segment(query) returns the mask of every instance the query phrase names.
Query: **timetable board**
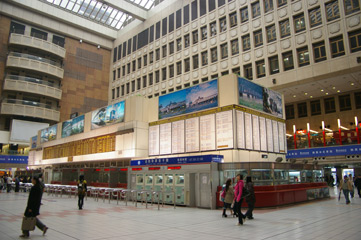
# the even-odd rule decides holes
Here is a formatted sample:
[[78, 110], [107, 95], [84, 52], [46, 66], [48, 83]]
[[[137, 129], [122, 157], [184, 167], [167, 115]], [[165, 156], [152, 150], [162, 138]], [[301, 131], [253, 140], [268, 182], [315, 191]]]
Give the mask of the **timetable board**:
[[164, 154], [171, 154], [172, 149], [171, 142], [172, 144], [171, 138], [172, 140], [172, 124], [170, 123], [160, 124], [160, 148], [159, 146], [160, 150], [159, 151], [161, 155]]
[[179, 120], [181, 121], [172, 122], [172, 137], [171, 135], [172, 143], [172, 153], [184, 153], [185, 151], [185, 127], [184, 120]]
[[195, 117], [195, 118], [186, 119], [185, 127], [186, 137], [185, 136], [186, 142], [186, 152], [194, 152], [199, 151], [200, 147], [199, 140], [199, 117]]
[[215, 114], [211, 114], [209, 115], [201, 116], [200, 119], [200, 150], [202, 151], [211, 150], [215, 150], [216, 148], [216, 139], [215, 118]]
[[232, 110], [230, 111], [220, 112], [216, 114], [216, 137], [217, 149], [220, 149], [233, 148], [233, 112]]

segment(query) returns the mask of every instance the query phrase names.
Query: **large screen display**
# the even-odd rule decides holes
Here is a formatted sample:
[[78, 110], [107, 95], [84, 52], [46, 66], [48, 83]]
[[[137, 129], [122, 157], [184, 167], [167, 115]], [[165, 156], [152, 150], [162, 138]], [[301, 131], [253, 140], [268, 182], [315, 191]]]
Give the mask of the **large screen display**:
[[182, 90], [172, 93], [164, 95], [159, 97], [159, 106], [158, 111], [159, 119], [162, 119], [172, 117], [183, 114], [199, 111], [210, 108], [217, 107], [218, 105], [218, 80], [214, 80], [209, 82], [198, 85]]
[[271, 114], [280, 118], [283, 118], [283, 110], [282, 95], [276, 92], [264, 87], [258, 85], [244, 78], [238, 77], [238, 82], [239, 104], [253, 109]]
[[116, 123], [124, 122], [125, 103], [126, 102], [122, 101], [111, 105], [98, 109], [92, 112], [91, 127], [92, 130], [98, 128]]

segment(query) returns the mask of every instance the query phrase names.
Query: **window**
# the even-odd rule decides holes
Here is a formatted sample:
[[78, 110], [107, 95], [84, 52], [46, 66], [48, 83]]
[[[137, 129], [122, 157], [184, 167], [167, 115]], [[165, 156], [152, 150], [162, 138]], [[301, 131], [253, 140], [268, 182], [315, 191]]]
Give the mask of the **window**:
[[169, 55], [173, 54], [174, 52], [174, 42], [173, 41], [169, 43]]
[[226, 17], [222, 18], [219, 20], [220, 29], [220, 32], [223, 32], [227, 30], [227, 28]]
[[237, 26], [237, 12], [232, 12], [234, 13], [229, 14], [230, 28]]
[[121, 76], [120, 72], [121, 72], [119, 67], [117, 70], [117, 78], [120, 78], [120, 74]]
[[238, 68], [233, 68], [232, 71], [232, 73], [236, 74], [236, 75], [240, 76], [240, 67], [236, 67]]
[[305, 30], [306, 29], [304, 15], [303, 13], [294, 17], [294, 24], [295, 32], [297, 33]]
[[141, 69], [141, 58], [138, 58], [138, 69]]
[[356, 92], [354, 95], [356, 109], [360, 109], [361, 107], [361, 92]]
[[316, 63], [319, 62], [323, 61], [327, 59], [326, 56], [325, 45], [324, 41], [321, 42], [313, 44], [313, 46], [314, 58]]
[[205, 51], [201, 53], [202, 62], [202, 66], [206, 66], [208, 63], [208, 53], [209, 52]]
[[147, 76], [143, 76], [143, 88], [146, 88], [147, 86]]
[[266, 13], [273, 10], [273, 0], [264, 0], [264, 5], [265, 13]]
[[189, 47], [190, 43], [190, 38], [189, 34], [188, 34], [184, 36], [184, 48], [185, 48]]
[[207, 26], [205, 26], [201, 28], [201, 40], [203, 40], [207, 39]]
[[288, 19], [283, 21], [282, 21], [278, 24], [280, 24], [280, 32], [281, 38], [282, 38], [286, 37], [290, 35], [290, 28], [289, 21]]
[[160, 49], [158, 49], [160, 48], [156, 49], [155, 53], [156, 57], [155, 58], [157, 59], [155, 59], [157, 62], [160, 58]]
[[279, 73], [279, 65], [278, 56], [276, 55], [277, 56], [270, 57], [269, 60], [270, 73], [271, 75], [274, 74]]
[[359, 1], [360, 0], [344, 0], [344, 4], [345, 12], [346, 15], [356, 12], [360, 10]]
[[176, 63], [177, 73], [177, 75], [180, 75], [182, 72], [182, 62], [180, 61]]
[[255, 18], [259, 16], [260, 16], [260, 4], [258, 1], [252, 4], [251, 5], [252, 13], [252, 17]]
[[293, 56], [292, 51], [290, 51], [282, 54], [283, 62], [284, 71], [290, 70], [295, 68], [294, 67]]
[[217, 48], [215, 47], [216, 48], [212, 48], [211, 51], [211, 62], [213, 63], [217, 61], [218, 59], [217, 52]]
[[345, 55], [343, 40], [342, 34], [341, 36], [340, 36], [333, 38], [330, 39], [331, 55], [332, 58], [338, 57], [344, 55]]
[[301, 103], [298, 103], [297, 106], [298, 114], [298, 118], [307, 117], [307, 103], [305, 102]]
[[320, 100], [314, 100], [316, 101], [312, 101], [310, 102], [311, 110], [311, 116], [320, 115], [321, 113], [321, 105]]
[[193, 42], [191, 43], [196, 44], [198, 43], [198, 30], [196, 30], [192, 32], [192, 38]]
[[266, 27], [267, 37], [267, 41], [268, 43], [272, 42], [276, 40], [276, 30], [275, 25], [271, 25], [271, 26]]
[[199, 65], [199, 58], [198, 54], [196, 55], [195, 55], [191, 58], [193, 58], [193, 69], [198, 69]]
[[359, 30], [352, 32], [348, 33], [350, 45], [350, 52], [353, 53], [359, 51], [361, 51], [361, 30]]
[[132, 71], [133, 73], [136, 69], [136, 62], [134, 59], [132, 62]]
[[351, 109], [351, 103], [350, 94], [345, 94], [347, 95], [340, 95], [339, 97], [339, 101], [340, 111], [352, 110]]
[[48, 36], [48, 33], [43, 31], [32, 28], [31, 31], [31, 36], [37, 38], [41, 39], [46, 41]]
[[310, 64], [309, 58], [309, 54], [308, 49], [307, 47], [305, 47], [297, 49], [298, 63], [299, 67], [305, 66]]
[[116, 70], [113, 70], [113, 81], [117, 80], [116, 79]]
[[283, 6], [287, 4], [287, 0], [277, 0], [278, 7], [279, 7]]
[[160, 79], [160, 73], [158, 69], [156, 72], [155, 70], [155, 83], [159, 83]]
[[143, 65], [146, 66], [147, 66], [148, 58], [147, 54], [146, 56], [145, 54], [143, 57]]
[[328, 113], [332, 113], [336, 111], [335, 105], [335, 101], [333, 97], [329, 97], [331, 98], [325, 98], [324, 101], [324, 105], [326, 115]]
[[169, 66], [169, 78], [173, 78], [174, 76], [174, 65], [173, 64]]
[[140, 90], [141, 86], [141, 80], [139, 77], [137, 80], [137, 90]]
[[246, 8], [242, 8], [240, 11], [241, 17], [241, 23], [247, 22], [249, 18], [248, 13], [248, 7], [244, 7]]
[[334, 0], [336, 1], [332, 1], [326, 4], [326, 13], [327, 21], [331, 21], [340, 17], [338, 2], [338, 0]]
[[165, 46], [162, 46], [162, 58], [166, 57], [167, 55], [167, 45], [163, 45]]
[[223, 43], [220, 47], [221, 53], [221, 59], [224, 59], [228, 57], [228, 45], [226, 42], [224, 45]]
[[309, 15], [310, 27], [314, 27], [322, 24], [322, 19], [320, 7], [313, 9], [309, 11]]
[[216, 22], [212, 22], [211, 24], [210, 22], [210, 36], [212, 37], [216, 35], [217, 33], [217, 31]]
[[134, 79], [131, 83], [131, 91], [134, 92], [135, 90], [135, 81]]
[[152, 64], [153, 62], [154, 55], [153, 51], [149, 53], [149, 63]]
[[256, 62], [256, 66], [257, 78], [260, 78], [265, 76], [265, 64], [264, 60], [261, 60]]
[[244, 75], [247, 79], [251, 80], [253, 79], [253, 75], [252, 64], [246, 64], [248, 65], [244, 65]]
[[189, 72], [190, 70], [190, 59], [188, 58], [184, 60], [185, 70], [185, 72]]
[[149, 86], [152, 86], [153, 84], [153, 73], [150, 73], [148, 76], [149, 82]]
[[126, 94], [129, 94], [130, 92], [130, 83], [127, 83], [126, 86]]
[[238, 39], [235, 39], [231, 41], [231, 48], [232, 56], [238, 54], [239, 52], [239, 48]]
[[128, 63], [127, 66], [127, 74], [130, 74], [130, 63]]
[[124, 96], [125, 92], [125, 85], [122, 85], [121, 88], [121, 96]]
[[294, 111], [294, 105], [289, 105], [285, 107], [286, 113], [286, 118], [287, 120], [292, 119], [294, 119], [295, 116]]
[[24, 35], [25, 31], [25, 25], [20, 24], [15, 22], [11, 22], [10, 28], [10, 32], [13, 33], [21, 34]]
[[242, 43], [243, 51], [246, 51], [250, 49], [251, 48], [250, 43], [250, 35], [248, 34], [244, 36], [242, 36]]
[[125, 76], [126, 72], [125, 68], [126, 70], [126, 66], [124, 66], [126, 65], [122, 66], [122, 76]]
[[[53, 43], [59, 46], [64, 48], [65, 42], [65, 38], [63, 37], [58, 36], [54, 35], [53, 36], [52, 43]], [[120, 54], [119, 52], [118, 61], [119, 59]], [[120, 50], [120, 47], [119, 48]]]
[[115, 89], [112, 89], [112, 99], [115, 99]]
[[263, 43], [262, 30], [257, 30], [259, 31], [255, 31], [254, 34], [254, 39], [255, 47], [257, 47], [263, 45]]
[[177, 51], [180, 51], [182, 48], [182, 42], [181, 38], [179, 38], [176, 40], [177, 44]]
[[162, 81], [165, 81], [167, 78], [167, 68], [165, 67], [163, 68], [162, 69]]

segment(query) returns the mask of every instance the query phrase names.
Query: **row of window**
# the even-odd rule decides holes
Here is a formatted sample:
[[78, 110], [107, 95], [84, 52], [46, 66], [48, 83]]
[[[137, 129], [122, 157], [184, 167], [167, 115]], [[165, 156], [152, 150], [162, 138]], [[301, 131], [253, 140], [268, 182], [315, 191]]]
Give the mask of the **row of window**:
[[[155, 33], [154, 30], [154, 25], [135, 36], [117, 47], [113, 49], [113, 63], [118, 60], [154, 41], [154, 33], [155, 39], [159, 39], [162, 32], [162, 36], [174, 31], [174, 13], [168, 17], [169, 25], [167, 29], [167, 17], [155, 24]], [[336, 0], [325, 3], [325, 12], [327, 21], [334, 20], [340, 18], [339, 3]], [[322, 24], [321, 8], [319, 6], [309, 10], [309, 23], [311, 28]], [[294, 29], [295, 33], [306, 30], [306, 25], [304, 13], [293, 17]], [[344, 0], [345, 15], [360, 11], [359, 0]], [[290, 35], [290, 24], [289, 19], [279, 22], [280, 34], [281, 38], [286, 37]], [[260, 0], [251, 4], [251, 13], [253, 18], [259, 17], [261, 13]], [[271, 42], [276, 40], [276, 29], [274, 24], [266, 28], [267, 34], [267, 41]], [[238, 14], [236, 10], [228, 15], [230, 28], [237, 26], [238, 22]], [[248, 6], [240, 9], [240, 22], [243, 23], [249, 21], [249, 11]], [[263, 0], [264, 12], [266, 13], [274, 9], [273, 0]], [[219, 33], [223, 32], [227, 30], [227, 17], [222, 17], [219, 21]], [[254, 38], [256, 47], [263, 44], [262, 31], [257, 31]], [[183, 8], [183, 24], [189, 23], [189, 4]], [[209, 24], [209, 33], [211, 37], [217, 35], [217, 26], [216, 21]], [[198, 5], [197, 0], [192, 3], [192, 21], [198, 17]], [[176, 28], [182, 27], [181, 14], [182, 8], [176, 12]], [[200, 30], [201, 40], [207, 39], [208, 31], [208, 26], [203, 26]], [[192, 43], [195, 44], [199, 42], [198, 30], [192, 32]], [[200, 0], [201, 16], [207, 13], [201, 9], [206, 9], [207, 5], [206, 0]], [[190, 43], [190, 37], [187, 33], [184, 37], [184, 48], [188, 47]], [[208, 0], [209, 11], [215, 10], [215, 0]], [[287, 4], [287, 0], [277, 0], [278, 8]], [[180, 37], [177, 41], [177, 51], [181, 50], [182, 41]], [[218, 0], [218, 7], [225, 5], [225, 0]], [[171, 47], [174, 49], [174, 42]]]
[[[332, 113], [336, 112], [335, 97], [323, 98], [323, 105], [321, 102], [321, 100], [316, 100], [310, 101], [310, 116], [321, 115], [321, 104], [323, 106], [325, 114]], [[299, 103], [286, 106], [286, 118], [287, 120], [295, 118], [295, 106], [296, 104], [298, 114], [297, 118], [308, 117], [309, 115], [308, 107], [306, 102]], [[345, 94], [337, 97], [339, 102], [339, 111], [345, 111], [352, 110], [351, 99], [350, 94]], [[354, 93], [355, 106], [356, 110], [361, 108], [361, 92]]]
[[[229, 42], [224, 43], [219, 46], [210, 49], [194, 55], [190, 58], [187, 58], [182, 61], [178, 61], [176, 64], [172, 64], [159, 70], [155, 71], [155, 81], [157, 84], [160, 80], [166, 80], [175, 76], [188, 72], [192, 69], [195, 70], [202, 66], [206, 66], [210, 63], [214, 63], [222, 59], [228, 58], [229, 54], [234, 55], [239, 54], [239, 43], [238, 39], [234, 39]], [[342, 35], [329, 39], [331, 58], [335, 58], [346, 54]], [[138, 59], [113, 71], [113, 81], [121, 77], [121, 71], [123, 76], [139, 69], [142, 67], [142, 58], [138, 58]], [[312, 44], [313, 59], [315, 63], [327, 60], [325, 41], [323, 41]], [[310, 53], [307, 45], [296, 49], [296, 57], [297, 61], [296, 66], [301, 67], [310, 65]], [[359, 30], [348, 33], [350, 52], [361, 51], [361, 30]], [[283, 52], [281, 56], [283, 67], [283, 71], [291, 70], [295, 68], [295, 64], [294, 60], [293, 51]], [[272, 75], [280, 72], [279, 55], [275, 55], [268, 58], [269, 74]], [[256, 72], [256, 77], [259, 78], [266, 76], [266, 69], [265, 60], [262, 59], [255, 62]], [[250, 64], [244, 65], [244, 76], [252, 81], [253, 75], [252, 63]], [[148, 55], [143, 55], [143, 66], [147, 66], [147, 59]], [[153, 85], [153, 78], [149, 77], [149, 86]], [[243, 35], [242, 40], [243, 49], [244, 47], [244, 37]], [[149, 56], [149, 59], [152, 55], [152, 51]], [[230, 54], [228, 47], [230, 44]], [[148, 85], [143, 84], [143, 88]], [[153, 76], [152, 72], [149, 76]]]

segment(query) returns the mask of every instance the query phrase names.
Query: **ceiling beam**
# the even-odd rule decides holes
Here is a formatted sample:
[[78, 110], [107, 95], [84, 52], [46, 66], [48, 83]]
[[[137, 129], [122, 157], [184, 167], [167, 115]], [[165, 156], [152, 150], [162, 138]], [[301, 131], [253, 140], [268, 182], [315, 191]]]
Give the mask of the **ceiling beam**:
[[137, 19], [143, 21], [145, 21], [147, 17], [147, 11], [139, 7], [134, 4], [128, 2], [124, 0], [121, 1], [117, 0], [104, 0], [103, 2], [108, 5], [121, 11], [128, 14]]

